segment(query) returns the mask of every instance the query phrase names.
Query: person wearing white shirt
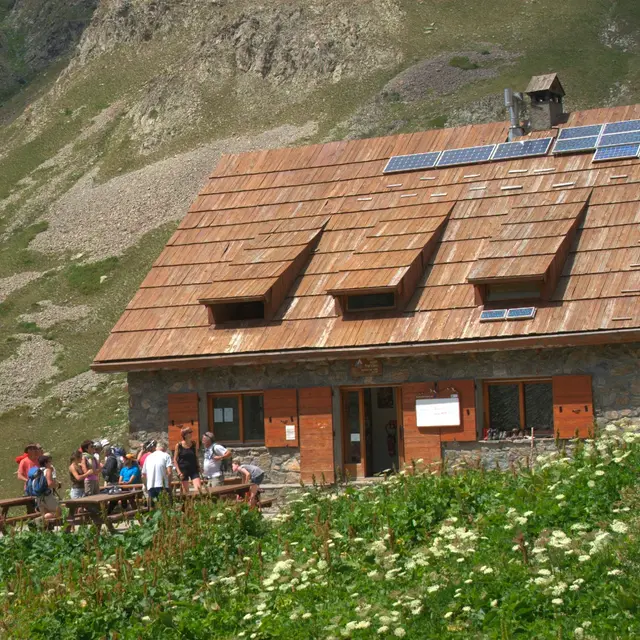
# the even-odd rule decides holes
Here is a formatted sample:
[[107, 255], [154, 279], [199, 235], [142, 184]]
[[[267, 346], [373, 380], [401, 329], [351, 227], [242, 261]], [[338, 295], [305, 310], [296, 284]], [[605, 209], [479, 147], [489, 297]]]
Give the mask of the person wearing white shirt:
[[153, 503], [162, 493], [166, 492], [170, 495], [170, 479], [173, 465], [172, 460], [170, 455], [166, 453], [166, 444], [158, 442], [156, 446], [156, 450], [146, 457], [143, 467], [142, 472], [143, 479], [145, 483], [149, 497]]
[[231, 458], [231, 451], [214, 441], [214, 435], [210, 432], [206, 432], [202, 437], [202, 443], [204, 450], [204, 456], [203, 473], [210, 486], [218, 486], [223, 484], [223, 477], [222, 466], [223, 460]]

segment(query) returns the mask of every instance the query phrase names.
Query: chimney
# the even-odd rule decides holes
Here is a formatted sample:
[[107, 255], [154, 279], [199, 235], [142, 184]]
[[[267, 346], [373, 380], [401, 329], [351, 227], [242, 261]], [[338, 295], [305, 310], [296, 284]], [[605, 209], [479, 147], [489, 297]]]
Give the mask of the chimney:
[[525, 92], [530, 98], [530, 130], [535, 131], [547, 130], [564, 122], [563, 99], [565, 92], [556, 73], [539, 76], [533, 76]]
[[512, 89], [508, 88], [505, 88], [504, 93], [504, 103], [509, 113], [510, 123], [508, 138], [510, 142], [516, 138], [524, 135], [524, 130], [520, 123], [520, 108], [523, 102], [523, 95], [520, 93], [514, 93]]

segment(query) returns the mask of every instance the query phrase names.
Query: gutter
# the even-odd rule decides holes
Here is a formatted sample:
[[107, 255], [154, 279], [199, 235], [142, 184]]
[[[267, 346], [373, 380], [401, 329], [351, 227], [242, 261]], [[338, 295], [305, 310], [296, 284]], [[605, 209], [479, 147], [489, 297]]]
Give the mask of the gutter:
[[510, 350], [573, 347], [640, 342], [640, 328], [609, 331], [579, 332], [505, 338], [442, 342], [434, 342], [323, 349], [303, 349], [283, 351], [251, 352], [239, 354], [228, 354], [199, 356], [95, 362], [90, 366], [92, 370], [100, 373], [161, 370], [198, 369], [215, 367], [294, 362], [303, 362], [365, 358], [455, 354], [503, 350]]

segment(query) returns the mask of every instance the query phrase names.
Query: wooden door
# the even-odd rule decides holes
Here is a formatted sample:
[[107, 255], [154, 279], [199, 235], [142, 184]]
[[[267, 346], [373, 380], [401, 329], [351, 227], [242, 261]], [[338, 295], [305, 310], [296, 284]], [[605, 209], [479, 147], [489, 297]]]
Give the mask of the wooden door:
[[331, 387], [315, 387], [313, 388], [301, 388], [298, 392], [299, 430], [301, 477], [303, 482], [334, 482], [335, 478], [334, 462], [332, 392]]

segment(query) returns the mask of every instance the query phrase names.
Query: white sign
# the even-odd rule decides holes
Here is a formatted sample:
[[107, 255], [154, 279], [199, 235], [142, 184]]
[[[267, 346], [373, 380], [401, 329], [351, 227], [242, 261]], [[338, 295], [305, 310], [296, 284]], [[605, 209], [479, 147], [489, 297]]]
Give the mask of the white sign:
[[285, 426], [285, 438], [287, 441], [294, 440], [296, 439], [295, 430], [295, 425], [292, 425], [288, 424], [286, 425]]
[[227, 422], [232, 423], [234, 420], [234, 413], [233, 408], [225, 407], [224, 410], [224, 422]]
[[350, 441], [353, 442], [360, 442], [360, 433], [351, 433], [350, 436]]
[[219, 424], [223, 422], [224, 420], [224, 413], [222, 408], [214, 408], [214, 423], [218, 423]]
[[458, 396], [454, 396], [449, 398], [420, 398], [416, 399], [416, 418], [418, 427], [441, 427], [460, 426], [461, 422], [460, 401]]

